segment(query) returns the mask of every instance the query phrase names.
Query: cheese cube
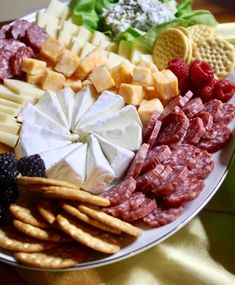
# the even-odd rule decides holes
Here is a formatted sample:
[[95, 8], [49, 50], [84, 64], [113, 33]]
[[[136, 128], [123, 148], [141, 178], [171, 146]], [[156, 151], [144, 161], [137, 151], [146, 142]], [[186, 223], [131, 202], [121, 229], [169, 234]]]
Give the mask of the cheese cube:
[[100, 49], [101, 48], [96, 48], [96, 49], [89, 53], [85, 58], [81, 60], [80, 64], [77, 69], [75, 73], [75, 75], [78, 79], [83, 80], [93, 71], [95, 67], [105, 64], [107, 62], [107, 58], [104, 50]]
[[140, 61], [142, 61], [154, 64], [154, 62], [153, 58], [151, 54], [142, 54], [140, 57]]
[[108, 37], [104, 34], [98, 31], [95, 31], [93, 34], [91, 39], [91, 43], [97, 46], [100, 46], [101, 42], [104, 41], [111, 43], [110, 42], [110, 41], [109, 37]]
[[63, 88], [66, 80], [63, 74], [52, 71], [53, 70], [46, 69], [46, 70], [42, 79], [41, 86], [44, 90], [49, 90], [57, 92], [58, 91]]
[[138, 109], [138, 112], [142, 122], [144, 126], [148, 126], [147, 125], [153, 113], [156, 111], [160, 113], [164, 110], [164, 108], [160, 100], [158, 99], [154, 99], [150, 100], [143, 100], [140, 105]]
[[60, 32], [59, 30], [58, 40], [60, 43], [61, 44], [67, 48], [68, 48], [72, 39], [71, 35], [67, 33], [62, 30]]
[[38, 59], [27, 58], [23, 58], [22, 63], [22, 70], [28, 74], [32, 75], [41, 76], [44, 74], [47, 64], [45, 61], [37, 60]]
[[132, 80], [132, 71], [128, 65], [127, 66], [126, 62], [124, 62], [110, 70], [111, 75], [113, 79], [115, 82], [116, 86], [120, 86], [121, 83], [130, 83]]
[[74, 73], [78, 66], [80, 62], [80, 58], [72, 52], [67, 50], [66, 50], [61, 57], [57, 63], [55, 67], [55, 71], [62, 73], [67, 77], [69, 77]]
[[80, 26], [78, 27], [77, 38], [79, 38], [79, 40], [85, 44], [85, 43], [89, 42], [92, 36], [92, 32], [82, 26]]
[[148, 87], [144, 87], [144, 91], [145, 95], [144, 94], [144, 99], [149, 100], [154, 99], [158, 97], [157, 94], [157, 93], [154, 86], [146, 86]]
[[82, 49], [80, 57], [82, 58], [80, 59], [82, 59], [88, 55], [89, 53], [95, 49], [96, 49], [96, 46], [87, 42]]
[[109, 43], [109, 44], [105, 49], [105, 50], [110, 52], [117, 53], [118, 49], [118, 44], [113, 42]]
[[68, 22], [74, 23], [71, 21], [69, 21], [70, 16], [71, 18], [72, 13], [69, 7], [67, 6], [66, 5], [63, 11], [62, 15], [59, 19], [60, 21], [60, 25], [63, 25], [65, 21]]
[[100, 67], [96, 67], [90, 76], [90, 79], [94, 85], [98, 93], [103, 92], [101, 91], [107, 90], [115, 86], [115, 83], [107, 67], [103, 66], [98, 66]]
[[144, 96], [143, 91], [143, 90], [142, 86], [135, 85], [131, 84], [122, 83], [119, 90], [119, 95], [121, 95], [123, 97], [126, 104], [139, 105], [140, 105], [142, 101]]
[[85, 43], [78, 38], [74, 37], [73, 36], [72, 40], [71, 40], [69, 45], [68, 48], [69, 49], [74, 53], [79, 56], [80, 55], [83, 48], [85, 44]]
[[163, 100], [166, 101], [168, 101], [174, 98], [179, 95], [178, 80], [177, 78], [172, 71], [168, 70], [162, 70], [161, 72], [153, 73], [153, 76], [155, 88], [159, 97]]
[[39, 27], [44, 28], [49, 24], [55, 25], [59, 25], [59, 19], [44, 12], [40, 11], [37, 14], [36, 19], [36, 23]]
[[58, 40], [51, 38], [50, 38], [45, 41], [44, 42], [41, 47], [40, 52], [42, 56], [54, 63], [56, 63], [59, 58], [61, 57], [64, 52], [65, 49], [63, 45], [60, 44]]
[[77, 34], [79, 30], [79, 27], [76, 25], [68, 21], [66, 21], [63, 23], [62, 30], [60, 30], [64, 33], [69, 35], [72, 36]]
[[93, 85], [91, 81], [92, 80], [86, 79], [88, 80], [84, 80], [82, 83], [82, 87], [84, 87], [89, 85]]
[[27, 82], [31, 84], [38, 85], [40, 85], [43, 77], [43, 75], [33, 75], [27, 74], [26, 77]]
[[152, 82], [152, 74], [150, 69], [138, 66], [137, 65], [134, 69], [133, 74], [133, 82], [142, 86], [150, 86]]
[[153, 63], [143, 60], [141, 60], [138, 64], [138, 66], [148, 68], [150, 69], [152, 73], [157, 72], [159, 71], [156, 65]]
[[66, 5], [63, 3], [57, 0], [51, 0], [51, 1], [46, 11], [46, 13], [53, 16], [58, 18], [62, 17], [62, 16], [64, 12], [65, 7], [66, 9]]
[[124, 61], [125, 61], [125, 58], [122, 57], [112, 52], [109, 52], [108, 55], [107, 67], [110, 69], [111, 69], [116, 66], [120, 64]]
[[20, 136], [12, 134], [2, 131], [0, 131], [0, 143], [2, 143], [12, 148], [14, 148], [15, 147], [19, 137]]
[[130, 59], [131, 58], [132, 48], [132, 42], [127, 41], [123, 40], [122, 39], [119, 43], [118, 52], [119, 55], [127, 59]]
[[52, 23], [48, 23], [45, 28], [45, 30], [48, 34], [50, 36], [54, 38], [57, 38], [59, 30], [60, 30], [60, 26], [54, 22]]
[[65, 83], [65, 87], [69, 87], [70, 88], [76, 93], [81, 89], [82, 89], [82, 84], [81, 80], [79, 80], [67, 79]]

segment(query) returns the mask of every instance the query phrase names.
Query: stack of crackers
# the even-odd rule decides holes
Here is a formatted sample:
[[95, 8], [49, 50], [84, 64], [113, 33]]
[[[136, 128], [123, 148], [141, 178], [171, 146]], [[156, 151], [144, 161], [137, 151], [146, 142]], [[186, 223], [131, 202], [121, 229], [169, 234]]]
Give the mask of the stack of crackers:
[[156, 40], [153, 51], [153, 58], [159, 70], [166, 69], [169, 61], [175, 58], [183, 58], [189, 65], [193, 60], [198, 59], [206, 62], [211, 65], [217, 79], [225, 79], [230, 75], [235, 67], [235, 56], [234, 47], [227, 40], [216, 38], [214, 35], [214, 31], [211, 27], [204, 25], [194, 25], [189, 27], [179, 27], [170, 29], [162, 33]]
[[12, 217], [12, 225], [0, 229], [0, 246], [6, 249], [14, 252], [14, 257], [22, 264], [35, 267], [53, 269], [71, 267], [88, 259], [92, 251], [108, 254], [113, 254], [117, 252], [121, 249], [122, 234], [128, 234], [137, 238], [141, 233], [140, 229], [117, 218], [109, 216], [99, 208], [111, 205], [109, 200], [86, 192], [78, 189], [76, 185], [57, 180], [34, 177], [18, 177], [17, 182], [19, 186], [23, 186], [26, 192], [32, 192], [36, 194], [33, 200], [25, 199], [10, 205], [9, 209]]

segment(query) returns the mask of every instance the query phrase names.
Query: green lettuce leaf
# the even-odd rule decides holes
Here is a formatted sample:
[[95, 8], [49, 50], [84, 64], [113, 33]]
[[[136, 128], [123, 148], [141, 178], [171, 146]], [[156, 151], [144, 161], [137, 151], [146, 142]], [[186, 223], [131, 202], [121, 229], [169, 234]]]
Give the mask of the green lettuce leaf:
[[118, 41], [125, 40], [130, 41], [134, 41], [138, 38], [142, 36], [144, 33], [134, 28], [130, 27], [126, 30], [127, 31], [122, 32], [116, 37], [115, 41], [120, 42]]

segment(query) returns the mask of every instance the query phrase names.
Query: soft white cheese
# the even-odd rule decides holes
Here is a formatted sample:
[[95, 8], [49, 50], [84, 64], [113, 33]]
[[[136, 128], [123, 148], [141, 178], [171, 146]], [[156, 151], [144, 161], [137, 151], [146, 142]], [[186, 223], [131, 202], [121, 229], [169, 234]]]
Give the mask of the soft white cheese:
[[74, 93], [69, 87], [65, 88], [60, 91], [59, 91], [57, 95], [62, 108], [65, 114], [70, 128], [72, 127], [72, 120], [74, 105]]
[[90, 192], [97, 194], [102, 193], [107, 185], [112, 182], [115, 176], [115, 174], [104, 155], [96, 138], [92, 135], [91, 135], [89, 140], [89, 144], [87, 156], [86, 177], [85, 183], [83, 184], [82, 188]]

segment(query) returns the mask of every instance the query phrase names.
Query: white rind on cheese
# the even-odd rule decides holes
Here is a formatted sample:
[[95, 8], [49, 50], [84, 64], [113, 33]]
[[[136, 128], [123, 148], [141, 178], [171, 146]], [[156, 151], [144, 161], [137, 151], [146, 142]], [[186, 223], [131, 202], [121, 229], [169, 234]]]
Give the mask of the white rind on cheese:
[[104, 154], [115, 174], [115, 178], [120, 178], [125, 172], [127, 168], [130, 164], [135, 155], [135, 153], [126, 149], [120, 147], [109, 142], [98, 135], [95, 135]]
[[57, 97], [58, 95], [58, 99], [65, 114], [70, 128], [72, 127], [72, 120], [74, 105], [74, 93], [71, 89], [67, 87], [58, 92]]
[[51, 178], [55, 179], [62, 180], [66, 177], [66, 181], [75, 184], [79, 187], [82, 185], [85, 179], [86, 171], [86, 166], [87, 148], [87, 144], [81, 144], [83, 145], [78, 145], [76, 149], [66, 156], [47, 172], [48, 177]]
[[86, 177], [85, 183], [84, 183], [82, 187], [83, 189], [96, 194], [102, 193], [105, 189], [106, 186], [112, 182], [115, 176], [115, 174], [104, 155], [98, 142], [96, 138], [92, 135], [89, 140], [89, 144], [87, 156]]

